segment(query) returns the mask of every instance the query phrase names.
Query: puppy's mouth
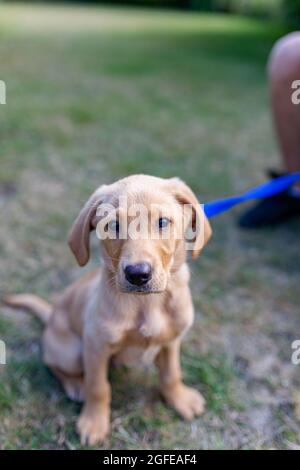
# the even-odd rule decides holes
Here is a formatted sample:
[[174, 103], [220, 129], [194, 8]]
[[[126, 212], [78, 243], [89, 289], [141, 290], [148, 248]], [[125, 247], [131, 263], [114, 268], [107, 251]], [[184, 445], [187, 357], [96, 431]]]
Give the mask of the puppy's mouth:
[[119, 275], [116, 279], [116, 284], [119, 291], [123, 293], [142, 295], [153, 294], [158, 294], [164, 292], [166, 288], [167, 283], [164, 278], [153, 279], [148, 282], [141, 285], [133, 284], [128, 281], [123, 275]]
[[131, 285], [126, 283], [126, 285], [120, 285], [119, 283], [119, 288], [122, 293], [135, 294], [142, 295], [153, 294], [157, 294], [161, 293], [165, 290], [164, 288], [158, 289], [160, 288], [155, 288], [151, 286], [137, 286]]

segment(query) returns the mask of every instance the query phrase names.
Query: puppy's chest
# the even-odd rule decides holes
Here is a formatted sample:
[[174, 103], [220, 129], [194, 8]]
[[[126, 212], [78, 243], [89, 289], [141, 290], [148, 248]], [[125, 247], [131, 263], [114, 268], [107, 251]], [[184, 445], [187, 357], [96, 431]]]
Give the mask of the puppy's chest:
[[146, 365], [151, 364], [159, 351], [162, 345], [168, 343], [181, 334], [184, 328], [183, 322], [178, 318], [171, 315], [164, 309], [153, 309], [149, 311], [145, 309], [138, 312], [135, 321], [134, 327], [126, 331], [121, 342], [119, 351], [115, 358], [115, 362], [129, 365]]

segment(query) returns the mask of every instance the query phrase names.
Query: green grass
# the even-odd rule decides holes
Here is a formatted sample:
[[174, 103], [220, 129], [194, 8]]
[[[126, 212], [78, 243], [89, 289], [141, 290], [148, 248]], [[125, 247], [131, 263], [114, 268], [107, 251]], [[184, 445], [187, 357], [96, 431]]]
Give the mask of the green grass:
[[[162, 176], [179, 176], [191, 185], [202, 201], [237, 193], [263, 180], [265, 166], [276, 166], [277, 149], [271, 127], [265, 66], [272, 44], [283, 32], [281, 27], [255, 20], [219, 15], [93, 7], [10, 5], [0, 4], [0, 35], [1, 79], [7, 83], [7, 105], [0, 107], [1, 152], [0, 159], [0, 201], [3, 212], [0, 235], [1, 271], [1, 292], [30, 291], [49, 298], [81, 274], [66, 246], [67, 232], [79, 209], [96, 186], [134, 172], [144, 172]], [[278, 403], [291, 403], [299, 372], [289, 364], [290, 344], [300, 330], [299, 305], [299, 223], [288, 224], [281, 229], [256, 233], [242, 233], [234, 225], [238, 210], [213, 220], [214, 238], [200, 260], [192, 264], [192, 288], [196, 311], [195, 325], [185, 340], [182, 363], [187, 382], [196, 385], [207, 398], [207, 413], [191, 425], [183, 422], [158, 399], [155, 372], [114, 371], [112, 375], [113, 391], [112, 433], [103, 448], [283, 448], [299, 443], [299, 425], [288, 407], [277, 413]], [[3, 306], [0, 319], [0, 338], [7, 342], [8, 363], [0, 368], [0, 448], [80, 448], [74, 426], [80, 407], [67, 400], [58, 384], [41, 362], [39, 347], [41, 328], [29, 315], [11, 311]], [[263, 359], [271, 355], [275, 362], [263, 374]], [[264, 418], [256, 419], [258, 408]], [[89, 268], [98, 263], [96, 255]]]

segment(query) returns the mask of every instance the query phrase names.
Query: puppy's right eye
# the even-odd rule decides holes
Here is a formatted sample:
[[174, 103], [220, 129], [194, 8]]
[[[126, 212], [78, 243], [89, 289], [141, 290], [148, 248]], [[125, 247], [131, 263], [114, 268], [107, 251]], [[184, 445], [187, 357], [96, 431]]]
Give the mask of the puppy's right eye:
[[117, 220], [111, 220], [106, 226], [106, 231], [109, 231], [115, 234], [118, 234], [119, 232], [119, 221]]

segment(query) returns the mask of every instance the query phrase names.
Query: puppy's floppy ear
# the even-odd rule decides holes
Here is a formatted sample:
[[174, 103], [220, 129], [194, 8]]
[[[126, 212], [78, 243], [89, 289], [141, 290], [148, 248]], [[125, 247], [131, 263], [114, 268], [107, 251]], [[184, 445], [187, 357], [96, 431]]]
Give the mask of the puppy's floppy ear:
[[180, 204], [184, 205], [188, 205], [192, 210], [190, 225], [195, 235], [193, 242], [192, 254], [193, 258], [196, 258], [209, 240], [212, 234], [212, 230], [209, 222], [197, 198], [193, 192], [183, 181], [178, 178], [172, 178], [168, 180], [171, 188], [171, 192]]
[[68, 244], [77, 261], [80, 266], [84, 266], [88, 262], [90, 254], [90, 232], [96, 228], [93, 224], [93, 219], [95, 218], [97, 209], [103, 198], [103, 192], [104, 186], [102, 186], [93, 193], [84, 206], [77, 217], [70, 231], [68, 238]]

